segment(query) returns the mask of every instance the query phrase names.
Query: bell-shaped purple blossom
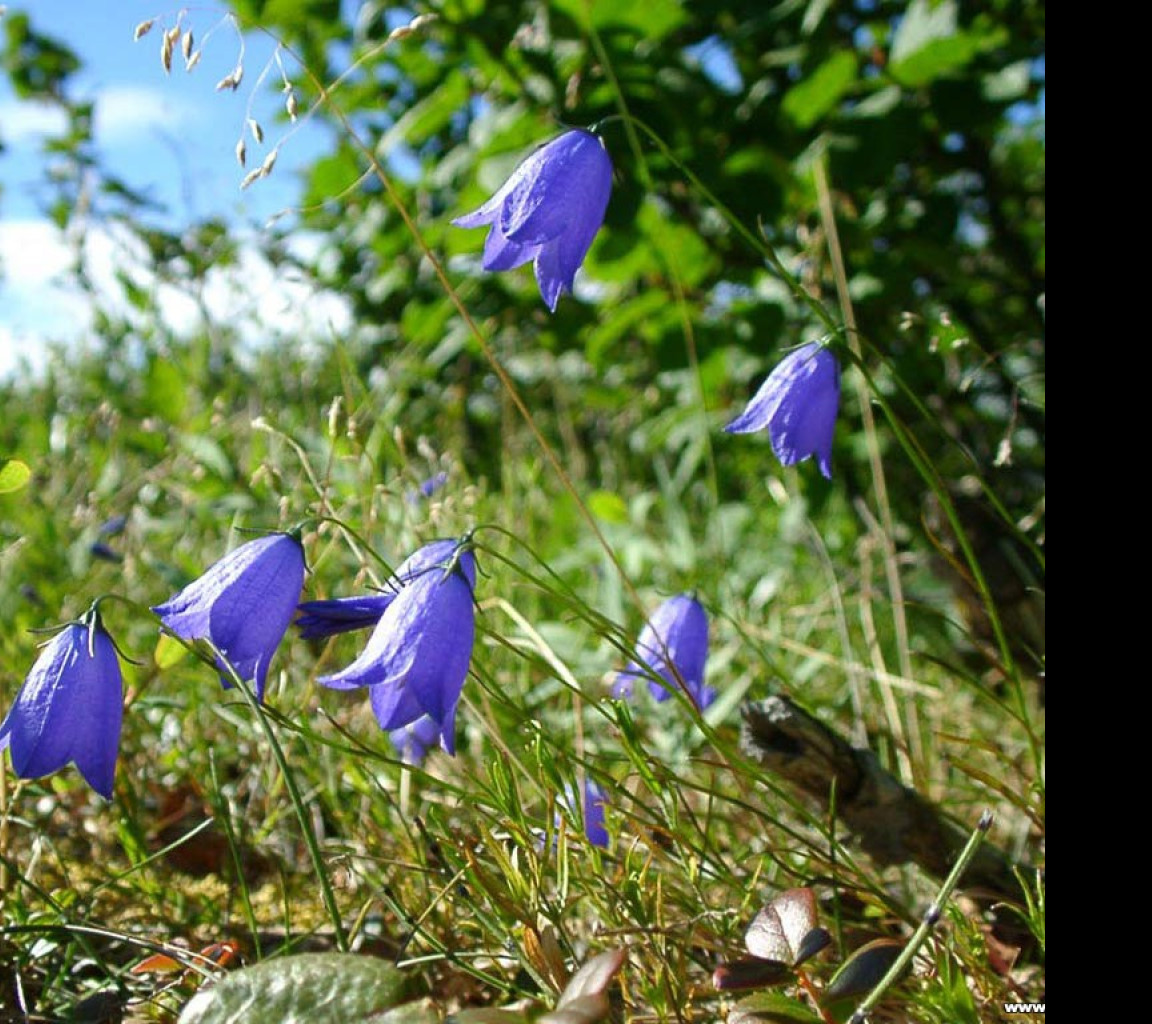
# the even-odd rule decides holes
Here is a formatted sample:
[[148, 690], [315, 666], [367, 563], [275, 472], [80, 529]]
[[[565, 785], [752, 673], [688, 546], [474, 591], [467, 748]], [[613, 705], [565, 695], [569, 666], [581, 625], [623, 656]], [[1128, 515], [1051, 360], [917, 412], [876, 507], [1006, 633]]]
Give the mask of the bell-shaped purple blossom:
[[0, 750], [9, 747], [13, 769], [19, 778], [37, 778], [54, 772], [72, 761], [95, 791], [111, 800], [122, 721], [123, 701], [121, 672], [114, 643], [102, 626], [94, 610], [81, 621], [68, 624], [46, 644], [16, 696], [15, 702], [0, 725]]
[[299, 615], [294, 624], [302, 638], [308, 639], [324, 637], [374, 626], [405, 584], [431, 569], [441, 568], [449, 563], [458, 543], [456, 539], [440, 539], [424, 545], [399, 565], [380, 593], [343, 598], [318, 600], [300, 603], [298, 609]]
[[829, 349], [815, 342], [802, 346], [785, 357], [768, 376], [742, 414], [724, 428], [727, 433], [747, 433], [767, 428], [772, 449], [783, 465], [790, 466], [816, 455], [821, 474], [831, 479], [831, 451], [840, 390], [840, 373], [838, 361]]
[[542, 297], [550, 310], [555, 311], [561, 293], [572, 291], [574, 278], [602, 224], [611, 192], [612, 162], [599, 136], [583, 130], [571, 130], [537, 149], [518, 166], [504, 185], [477, 210], [455, 219], [452, 224], [467, 228], [491, 226], [484, 245], [482, 266], [489, 271], [512, 269], [532, 260]]
[[429, 716], [424, 715], [411, 723], [398, 729], [391, 730], [388, 735], [391, 742], [403, 761], [409, 764], [418, 764], [422, 762], [429, 749], [440, 741], [441, 733], [440, 725]]
[[[606, 796], [602, 788], [590, 779], [585, 779], [583, 786], [583, 797], [582, 806], [583, 828], [585, 836], [592, 845], [606, 849], [611, 842], [605, 823]], [[560, 803], [571, 812], [573, 808], [575, 787], [569, 784], [560, 798]], [[560, 816], [557, 812], [555, 824], [558, 828], [560, 821]]]
[[475, 562], [471, 549], [462, 541], [439, 564], [429, 565], [405, 583], [382, 615], [361, 655], [343, 671], [317, 679], [321, 684], [338, 690], [369, 686], [373, 710], [382, 729], [390, 731], [407, 726], [426, 714], [438, 726], [442, 747], [450, 754], [455, 754], [455, 713], [470, 661], [474, 639], [474, 608]]
[[[301, 593], [305, 571], [304, 551], [298, 539], [291, 534], [275, 533], [246, 543], [226, 555], [198, 578], [166, 602], [152, 608], [168, 631], [188, 641], [209, 640], [245, 681], [254, 681], [257, 700], [262, 700], [270, 662], [289, 625]], [[221, 664], [221, 682], [227, 688], [233, 684]]]
[[[638, 638], [636, 649], [642, 660], [633, 660], [618, 674], [612, 690], [613, 697], [632, 697], [634, 683], [642, 678], [648, 681], [650, 691], [657, 701], [665, 701], [671, 696], [669, 689], [684, 689], [701, 711], [715, 700], [715, 691], [703, 682], [708, 650], [708, 622], [704, 607], [694, 598], [686, 593], [667, 599], [648, 620]], [[653, 675], [663, 678], [668, 687], [651, 679]]]

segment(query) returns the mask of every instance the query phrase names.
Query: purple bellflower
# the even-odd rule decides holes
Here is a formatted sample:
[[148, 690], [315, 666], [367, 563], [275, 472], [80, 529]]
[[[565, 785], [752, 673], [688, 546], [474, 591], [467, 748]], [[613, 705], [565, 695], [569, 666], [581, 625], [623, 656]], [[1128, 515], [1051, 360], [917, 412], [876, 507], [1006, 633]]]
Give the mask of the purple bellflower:
[[421, 763], [431, 747], [440, 741], [441, 731], [439, 724], [426, 714], [411, 723], [398, 729], [391, 730], [388, 735], [390, 740], [403, 761], [413, 765]]
[[72, 761], [92, 788], [107, 799], [111, 799], [122, 722], [123, 702], [121, 672], [115, 646], [95, 611], [88, 612], [81, 621], [68, 624], [46, 644], [18, 692], [14, 703], [0, 726], [0, 750], [9, 747], [13, 769], [19, 778], [36, 778], [55, 772]]
[[[708, 649], [708, 620], [702, 605], [690, 595], [682, 594], [668, 599], [656, 610], [642, 630], [635, 647], [643, 662], [633, 660], [618, 674], [612, 690], [612, 696], [627, 698], [632, 696], [634, 683], [640, 679], [647, 679], [651, 693], [657, 701], [667, 700], [671, 695], [668, 688], [684, 689], [702, 712], [715, 700], [716, 692], [703, 682]], [[653, 675], [664, 678], [666, 686], [651, 679]]]
[[[583, 786], [583, 803], [582, 810], [584, 834], [591, 845], [607, 849], [611, 841], [605, 823], [606, 798], [603, 789], [591, 779], [585, 779]], [[559, 802], [571, 812], [573, 808], [574, 786], [567, 784]], [[558, 811], [555, 820], [557, 828], [560, 823], [560, 815]]]
[[482, 267], [488, 271], [512, 269], [532, 260], [541, 294], [550, 311], [555, 311], [561, 293], [572, 291], [574, 278], [602, 224], [611, 192], [612, 162], [599, 136], [583, 130], [570, 130], [535, 150], [518, 166], [504, 185], [481, 207], [452, 221], [454, 225], [467, 228], [491, 226], [484, 245]]
[[454, 550], [437, 564], [429, 564], [425, 554], [425, 569], [405, 583], [383, 613], [361, 655], [343, 671], [317, 679], [318, 683], [338, 690], [369, 686], [373, 709], [381, 728], [390, 732], [411, 724], [426, 714], [437, 726], [442, 747], [450, 754], [455, 754], [455, 713], [470, 662], [474, 638], [474, 613], [475, 559], [467, 542], [451, 542]]
[[441, 568], [449, 563], [458, 544], [455, 539], [441, 539], [426, 544], [400, 564], [387, 582], [385, 590], [375, 594], [304, 602], [298, 605], [299, 616], [294, 623], [302, 639], [318, 638], [374, 626], [406, 583], [430, 570]]
[[767, 428], [773, 451], [783, 465], [790, 466], [816, 455], [821, 473], [830, 480], [832, 441], [839, 400], [840, 376], [838, 361], [829, 349], [817, 343], [809, 343], [788, 354], [768, 376], [742, 414], [724, 428], [727, 433], [747, 433]]
[[[198, 578], [166, 602], [152, 608], [168, 631], [187, 641], [208, 639], [229, 661], [241, 679], [255, 682], [256, 699], [262, 700], [270, 662], [289, 625], [303, 586], [305, 569], [304, 551], [298, 539], [291, 534], [276, 533], [247, 542], [223, 557]], [[227, 689], [233, 684], [221, 663], [221, 682]]]

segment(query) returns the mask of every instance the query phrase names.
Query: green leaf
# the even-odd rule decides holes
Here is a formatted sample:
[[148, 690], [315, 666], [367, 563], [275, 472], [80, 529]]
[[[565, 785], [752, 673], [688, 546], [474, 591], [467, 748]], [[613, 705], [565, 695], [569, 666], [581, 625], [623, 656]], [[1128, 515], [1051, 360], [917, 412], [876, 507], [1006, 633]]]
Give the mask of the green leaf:
[[849, 51], [841, 51], [832, 55], [811, 74], [798, 83], [787, 92], [782, 101], [782, 111], [800, 128], [808, 128], [833, 109], [844, 95], [851, 89], [857, 78], [858, 67], [856, 53]]
[[623, 499], [617, 493], [601, 490], [596, 490], [589, 497], [587, 503], [590, 510], [595, 517], [605, 522], [620, 524], [627, 524], [629, 520], [628, 509]]
[[17, 491], [26, 485], [31, 475], [31, 469], [23, 462], [16, 459], [0, 460], [0, 494]]
[[714, 251], [703, 241], [698, 233], [656, 202], [648, 201], [642, 206], [636, 218], [636, 224], [644, 234], [651, 248], [655, 264], [665, 273], [674, 273], [686, 287], [691, 288], [701, 283], [717, 269], [718, 261]]
[[778, 960], [750, 957], [730, 961], [716, 967], [712, 976], [713, 986], [719, 991], [739, 991], [753, 988], [770, 987], [783, 984], [795, 978], [794, 971], [788, 964]]
[[[625, 961], [627, 953], [621, 947], [597, 955], [584, 964], [571, 978], [560, 996], [556, 1006], [557, 1011], [569, 1010], [586, 1015], [598, 1013], [595, 1007], [603, 1006], [603, 1015], [607, 1014], [608, 1002], [605, 993]], [[541, 1018], [542, 1023], [552, 1018], [559, 1020], [554, 1013]], [[599, 1020], [600, 1016], [592, 1016], [590, 1020]]]
[[958, 30], [957, 17], [957, 6], [954, 0], [944, 0], [938, 3], [931, 0], [913, 0], [896, 30], [889, 56], [890, 65], [899, 65], [932, 44], [956, 35]]
[[806, 36], [811, 35], [818, 27], [831, 5], [831, 0], [810, 0], [804, 14], [801, 25], [801, 33]]
[[445, 1024], [528, 1024], [528, 1018], [522, 1014], [513, 1011], [495, 1008], [482, 1008], [465, 1010], [448, 1018]]
[[236, 5], [239, 13], [250, 20], [267, 25], [273, 24], [295, 31], [305, 31], [316, 23], [339, 24], [340, 18], [339, 0], [240, 0]]
[[236, 474], [227, 454], [220, 444], [206, 436], [188, 433], [180, 435], [178, 439], [178, 447], [206, 469], [222, 480], [231, 481]]
[[1031, 79], [1031, 68], [1029, 60], [1022, 60], [1006, 66], [995, 73], [984, 77], [982, 84], [983, 96], [991, 102], [1010, 102], [1022, 99], [1026, 96]]
[[968, 63], [981, 46], [976, 37], [959, 29], [957, 21], [957, 4], [952, 0], [934, 4], [929, 0], [913, 0], [896, 31], [889, 56], [889, 70], [893, 78], [907, 86], [921, 86]]
[[305, 203], [316, 206], [335, 199], [345, 193], [361, 177], [363, 170], [354, 153], [346, 147], [342, 147], [331, 155], [322, 157], [312, 164], [309, 174]]
[[837, 1000], [863, 995], [871, 991], [884, 977], [903, 949], [904, 943], [896, 939], [877, 939], [859, 948], [841, 965], [830, 981], [821, 998], [822, 1003], [829, 1003]]
[[808, 887], [788, 889], [775, 898], [758, 913], [746, 931], [745, 944], [752, 956], [794, 965], [802, 961], [802, 952], [807, 952], [807, 936], [817, 928], [818, 913], [814, 891]]
[[184, 1007], [177, 1024], [250, 1024], [255, 1007], [260, 1020], [282, 1024], [297, 1021], [313, 1024], [353, 1024], [370, 1020], [404, 1001], [406, 977], [391, 964], [381, 959], [350, 954], [312, 953], [266, 961], [231, 974], [210, 988], [202, 990]]
[[667, 293], [655, 290], [642, 292], [634, 298], [614, 307], [601, 318], [599, 325], [589, 329], [586, 334], [585, 351], [589, 361], [595, 367], [605, 367], [609, 361], [609, 351], [629, 334], [640, 329], [669, 306]]
[[171, 423], [181, 423], [187, 406], [188, 385], [183, 372], [163, 357], [157, 356], [149, 361], [145, 382], [147, 397], [151, 412]]
[[728, 1014], [728, 1024], [818, 1024], [822, 1019], [804, 1004], [781, 993], [760, 993], [740, 1001]]
[[[370, 1018], [371, 1024], [441, 1024], [443, 1017], [435, 1008], [430, 999], [426, 999], [415, 1002], [406, 1003], [393, 1009], [388, 1010], [381, 1014], [374, 1015]], [[512, 1024], [523, 1024], [523, 1018], [515, 1017]]]
[[154, 652], [154, 661], [159, 669], [164, 670], [178, 663], [186, 657], [189, 652], [186, 646], [178, 640], [167, 634], [161, 633]]
[[679, 0], [646, 0], [642, 3], [621, 3], [617, 0], [571, 0], [553, 0], [551, 7], [566, 14], [585, 30], [594, 27], [598, 29], [624, 28], [629, 29], [650, 40], [660, 39], [684, 23], [688, 19]]
[[454, 116], [467, 105], [471, 94], [471, 85], [466, 75], [457, 70], [449, 73], [441, 84], [425, 98], [412, 105], [381, 138], [377, 146], [377, 153], [385, 157], [394, 147], [403, 142], [418, 147], [446, 127]]

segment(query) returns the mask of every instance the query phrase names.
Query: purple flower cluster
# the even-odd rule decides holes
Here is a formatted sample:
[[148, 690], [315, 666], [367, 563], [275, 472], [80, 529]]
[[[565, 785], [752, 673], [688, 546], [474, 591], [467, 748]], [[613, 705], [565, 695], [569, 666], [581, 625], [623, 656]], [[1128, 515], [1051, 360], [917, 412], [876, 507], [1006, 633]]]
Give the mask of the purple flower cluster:
[[[263, 701], [272, 660], [294, 616], [299, 636], [314, 639], [371, 627], [372, 632], [360, 654], [346, 667], [317, 680], [330, 689], [368, 688], [374, 715], [404, 762], [417, 763], [437, 743], [451, 755], [455, 753], [455, 718], [474, 645], [476, 568], [470, 538], [433, 540], [404, 560], [379, 593], [299, 603], [305, 575], [304, 551], [296, 534], [274, 533], [239, 546], [154, 610], [165, 630], [184, 641], [208, 645], [225, 688], [240, 680], [253, 685], [256, 700]], [[570, 130], [532, 152], [487, 202], [452, 222], [464, 228], [488, 227], [481, 264], [488, 271], [509, 270], [531, 261], [544, 303], [554, 312], [563, 293], [573, 291], [575, 277], [603, 223], [612, 189], [613, 164], [600, 137], [592, 131]], [[100, 794], [111, 798], [122, 717], [122, 683], [117, 651], [94, 606], [81, 620], [64, 625], [40, 654], [0, 726], [0, 751], [8, 747], [14, 771], [22, 778], [39, 778], [72, 762]], [[811, 342], [790, 353], [772, 370], [744, 411], [724, 428], [732, 434], [766, 430], [775, 456], [787, 467], [814, 457], [822, 474], [830, 479], [833, 436], [839, 401], [840, 367], [829, 347]], [[709, 643], [706, 611], [693, 595], [679, 594], [662, 603], [643, 626], [631, 661], [616, 675], [612, 695], [630, 699], [640, 679], [658, 702], [679, 691], [703, 712], [717, 697], [704, 680]], [[583, 823], [590, 843], [607, 846], [603, 790], [589, 781], [583, 792]], [[443, 487], [448, 475], [438, 472], [408, 496], [416, 502]], [[97, 557], [115, 561], [121, 556], [100, 542], [92, 550]], [[105, 525], [101, 534], [113, 535], [124, 527], [122, 518]]]
[[[295, 534], [277, 533], [240, 545], [154, 611], [166, 631], [190, 643], [202, 641], [210, 645], [225, 688], [237, 678], [253, 685], [257, 699], [263, 701], [270, 664], [298, 607], [301, 636], [323, 636], [372, 625], [375, 629], [361, 655], [344, 670], [318, 680], [336, 690], [369, 686], [373, 709], [402, 760], [415, 764], [435, 742], [454, 754], [454, 718], [473, 649], [475, 564], [470, 540], [434, 540], [400, 564], [383, 594], [298, 604], [305, 574], [304, 550]], [[111, 799], [122, 719], [122, 682], [117, 652], [94, 607], [80, 621], [66, 624], [45, 647], [0, 726], [0, 749], [9, 748], [13, 768], [20, 778], [38, 778], [74, 762], [94, 790]]]
[[337, 690], [369, 686], [372, 707], [381, 728], [390, 732], [412, 726], [425, 717], [435, 726], [441, 745], [450, 755], [455, 753], [455, 712], [469, 666], [474, 639], [474, 615], [475, 559], [468, 541], [435, 541], [419, 550], [396, 571], [398, 589], [385, 606], [362, 653], [342, 671], [318, 678], [320, 684]]

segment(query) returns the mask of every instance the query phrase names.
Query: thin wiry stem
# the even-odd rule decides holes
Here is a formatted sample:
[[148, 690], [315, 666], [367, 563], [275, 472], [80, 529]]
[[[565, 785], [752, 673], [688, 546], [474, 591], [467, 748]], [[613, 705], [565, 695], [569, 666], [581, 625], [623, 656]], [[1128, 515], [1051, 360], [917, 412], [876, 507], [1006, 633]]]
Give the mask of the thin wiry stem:
[[[874, 498], [882, 526], [877, 532], [883, 547], [883, 561], [890, 599], [897, 654], [902, 676], [912, 677], [909, 634], [903, 589], [894, 543], [895, 529], [876, 424], [866, 380], [858, 370], [850, 370], [849, 375], [856, 393], [871, 471]], [[856, 324], [855, 313], [848, 286], [847, 273], [834, 212], [826, 165], [826, 156], [822, 153], [815, 161], [814, 172], [821, 223], [827, 244], [840, 309], [844, 320], [846, 344], [855, 357], [858, 366], [862, 361], [862, 352]], [[914, 774], [913, 765], [922, 763], [923, 751], [915, 702], [907, 702], [907, 721], [902, 724], [906, 727], [909, 752], [909, 770]]]
[[939, 920], [943, 907], [950, 897], [973, 858], [991, 826], [993, 819], [992, 812], [985, 810], [951, 871], [940, 887], [932, 904], [924, 914], [918, 928], [883, 978], [857, 1008], [847, 1024], [865, 1024], [869, 1013], [879, 1002], [885, 993], [903, 974]]
[[224, 654], [209, 641], [203, 641], [217, 657], [219, 666], [223, 666], [230, 680], [241, 693], [253, 712], [268, 743], [281, 774], [301, 830], [321, 891], [321, 896], [333, 926], [335, 944], [340, 952], [347, 952], [349, 948], [347, 936], [340, 912], [308, 809], [288, 764], [287, 759], [261, 703]]

